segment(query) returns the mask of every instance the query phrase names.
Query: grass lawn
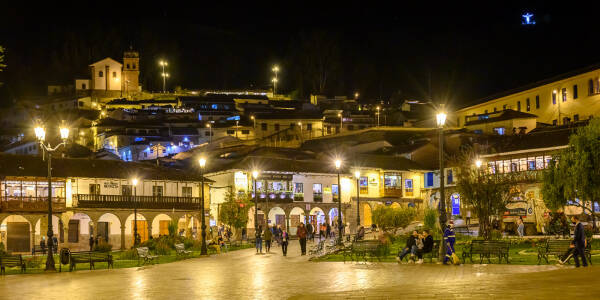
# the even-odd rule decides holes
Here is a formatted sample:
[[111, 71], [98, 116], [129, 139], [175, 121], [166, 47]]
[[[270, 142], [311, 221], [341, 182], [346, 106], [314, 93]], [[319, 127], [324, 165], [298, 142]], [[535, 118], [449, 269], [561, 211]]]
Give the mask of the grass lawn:
[[[510, 264], [529, 265], [537, 265], [538, 263], [537, 255], [538, 251], [536, 246], [533, 245], [535, 241], [525, 241], [511, 240], [511, 243], [509, 251], [509, 260]], [[395, 258], [399, 251], [405, 246], [406, 238], [402, 237], [395, 240], [390, 246], [390, 250], [389, 254], [381, 259], [382, 262], [396, 262]], [[462, 263], [472, 264], [470, 260], [462, 261], [462, 257], [463, 249], [471, 238], [467, 236], [459, 236], [457, 242], [455, 245], [455, 250]], [[310, 259], [313, 261], [324, 261], [339, 262], [344, 261], [342, 254], [330, 254], [321, 257]], [[600, 241], [594, 239], [592, 246], [592, 254], [592, 263], [600, 263]], [[550, 256], [549, 261], [550, 264], [556, 264], [557, 260], [554, 256]], [[479, 264], [479, 255], [473, 255], [473, 263]], [[491, 263], [498, 263], [498, 259], [492, 257]], [[484, 264], [488, 263], [487, 259], [483, 259]], [[574, 260], [572, 258], [569, 263], [574, 264]], [[543, 260], [541, 264], [545, 264], [545, 260]], [[424, 261], [429, 262], [429, 258]], [[435, 258], [434, 262], [438, 260]]]
[[[120, 268], [138, 267], [138, 260], [134, 250], [120, 251], [113, 251], [113, 266], [115, 269]], [[44, 273], [46, 257], [45, 255], [40, 255], [32, 256], [28, 255], [23, 257], [27, 264], [26, 274]], [[155, 264], [169, 263], [185, 259], [177, 256], [175, 250], [173, 250], [167, 255], [159, 255], [159, 259], [155, 259]], [[253, 244], [246, 243], [239, 246], [231, 246], [228, 251], [233, 251], [255, 247]], [[22, 274], [19, 268], [14, 267], [12, 268], [6, 268], [6, 274]], [[89, 264], [81, 263], [83, 264], [77, 264], [75, 270], [89, 270]], [[201, 256], [199, 250], [195, 250], [186, 258], [196, 258]], [[95, 263], [95, 269], [107, 269], [107, 263]], [[54, 254], [55, 266], [58, 272], [59, 269], [59, 256]], [[69, 272], [69, 265], [62, 265], [62, 272]], [[209, 255], [217, 255], [215, 250], [209, 247]]]

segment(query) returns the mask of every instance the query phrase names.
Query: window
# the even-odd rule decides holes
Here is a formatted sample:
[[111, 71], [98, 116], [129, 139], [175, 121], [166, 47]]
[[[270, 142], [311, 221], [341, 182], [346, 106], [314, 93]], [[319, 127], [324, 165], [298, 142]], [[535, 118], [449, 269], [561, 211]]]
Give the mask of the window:
[[315, 183], [314, 185], [313, 183], [313, 201], [316, 202], [322, 202], [322, 184]]
[[117, 78], [117, 73], [115, 72], [113, 72], [113, 78]]
[[211, 131], [205, 131], [204, 134], [204, 136], [210, 136], [211, 135]]
[[563, 88], [561, 92], [562, 96], [562, 102], [566, 102], [567, 100], [567, 89], [565, 88]]
[[494, 128], [494, 130], [496, 133], [496, 134], [500, 135], [504, 135], [505, 133], [505, 128], [501, 127], [497, 127], [499, 128]]
[[425, 175], [425, 186], [426, 188], [430, 188], [434, 186], [434, 172], [427, 172]]
[[278, 124], [274, 124], [275, 131], [279, 131], [280, 129], [280, 125]]
[[535, 170], [536, 168], [536, 161], [534, 157], [531, 157], [527, 158], [527, 167], [528, 165], [527, 169], [530, 170]]
[[89, 194], [98, 195], [100, 194], [100, 184], [89, 184]]
[[226, 131], [228, 135], [232, 135], [235, 134], [235, 130], [228, 130]]
[[453, 174], [452, 169], [448, 169], [447, 172], [447, 184], [452, 184], [453, 182]]
[[332, 199], [334, 202], [338, 202], [339, 200], [339, 188], [337, 184], [332, 184]]
[[242, 130], [242, 132], [241, 130], [242, 134], [248, 135], [249, 134], [249, 130]]
[[519, 171], [527, 171], [527, 159], [525, 158], [521, 158], [519, 161]]
[[526, 100], [526, 111], [530, 111], [530, 100], [528, 97]]
[[308, 131], [312, 131], [312, 123], [308, 123], [307, 125], [307, 129]]
[[153, 185], [152, 190], [153, 197], [162, 197], [163, 195], [163, 186], [154, 186]]
[[359, 180], [360, 192], [360, 194], [368, 194], [368, 177], [364, 176], [361, 176]]
[[290, 123], [290, 129], [294, 129], [296, 125], [295, 123]]
[[479, 129], [477, 129], [473, 131], [473, 133], [478, 134], [483, 134], [483, 130]]
[[575, 114], [573, 118], [575, 122], [579, 121], [579, 115], [577, 114]]
[[539, 109], [540, 107], [539, 95], [536, 95], [536, 109]]
[[126, 64], [127, 69], [130, 69], [130, 64]]
[[570, 118], [566, 117], [563, 117], [563, 124], [569, 124], [570, 122]]
[[103, 77], [103, 71], [99, 71], [98, 76], [99, 77]]
[[261, 123], [261, 130], [263, 131], [267, 131], [267, 124], [265, 123]]
[[412, 197], [413, 195], [413, 180], [411, 179], [406, 179], [405, 182], [405, 196]]
[[132, 69], [136, 69], [136, 65], [135, 62], [132, 66]]
[[495, 106], [493, 109], [494, 112], [497, 112], [497, 108]]
[[503, 106], [503, 110], [506, 110], [507, 106], [505, 103]]
[[555, 127], [557, 125], [557, 121], [555, 118], [552, 122], [552, 123]]
[[127, 196], [131, 196], [132, 194], [132, 186], [130, 185], [121, 185], [122, 195]]
[[331, 128], [331, 127], [332, 126], [328, 125], [327, 124], [326, 129], [327, 134], [331, 134], [332, 133]]
[[556, 103], [556, 91], [553, 91], [552, 96], [552, 104], [555, 105]]
[[573, 85], [573, 99], [577, 99], [578, 97], [578, 87], [577, 85]]
[[521, 111], [521, 102], [519, 101], [517, 101], [517, 110], [520, 111]]
[[182, 187], [182, 197], [187, 197], [191, 198], [192, 196], [192, 187]]
[[517, 159], [513, 159], [512, 161], [511, 159], [510, 168], [510, 172], [518, 172], [519, 170], [519, 160]]
[[588, 93], [589, 95], [593, 95], [594, 93], [594, 82], [591, 78], [588, 82]]
[[81, 89], [85, 90], [87, 87], [85, 83], [82, 83]]
[[302, 194], [303, 192], [303, 183], [294, 183], [294, 193], [298, 194]]

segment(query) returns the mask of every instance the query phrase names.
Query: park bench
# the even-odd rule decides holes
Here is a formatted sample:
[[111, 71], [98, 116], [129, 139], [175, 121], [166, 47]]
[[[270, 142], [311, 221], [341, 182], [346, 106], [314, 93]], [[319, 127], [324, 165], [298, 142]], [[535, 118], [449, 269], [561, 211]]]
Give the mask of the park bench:
[[357, 262], [361, 259], [367, 262], [369, 258], [375, 258], [379, 261], [381, 261], [381, 256], [383, 255], [381, 250], [382, 243], [378, 240], [362, 240], [351, 243], [350, 247], [347, 247], [343, 250], [344, 260], [345, 263], [346, 257], [350, 257], [351, 260]]
[[107, 252], [89, 251], [82, 251], [80, 252], [70, 252], [69, 258], [70, 264], [70, 271], [75, 269], [77, 263], [89, 263], [90, 267], [90, 270], [95, 269], [95, 262], [105, 262], [108, 264], [108, 268], [113, 267], [114, 269], [113, 263], [113, 259], [112, 254]]
[[21, 255], [17, 254], [18, 255], [0, 255], [0, 274], [5, 274], [5, 268], [8, 267], [20, 267], [23, 274], [26, 270], [26, 265]]
[[[558, 259], [563, 259], [563, 255], [569, 250], [572, 240], [558, 239], [549, 239], [544, 243], [538, 247], [538, 264], [540, 264], [543, 258], [547, 264], [550, 255], [554, 256]], [[586, 246], [584, 255], [585, 255], [587, 260], [591, 265], [591, 240], [588, 240]], [[571, 260], [569, 258], [567, 262]]]
[[151, 255], [148, 247], [138, 247], [140, 248], [136, 248], [138, 255], [138, 267], [140, 263], [140, 259], [143, 260], [143, 264], [149, 263], [150, 262], [154, 262], [154, 260], [158, 258], [158, 255]]
[[180, 244], [175, 244], [176, 256], [186, 257], [192, 253], [192, 251], [186, 250], [185, 249], [185, 245], [182, 243], [178, 243]]
[[440, 240], [434, 240], [433, 243], [432, 249], [430, 252], [426, 253], [423, 254], [423, 259], [425, 259], [428, 257], [430, 258], [430, 262], [433, 262], [433, 259], [438, 257], [439, 251]]
[[46, 254], [47, 250], [47, 247], [42, 247], [39, 245], [34, 245], [32, 249], [32, 255], [36, 255], [34, 254], [39, 253]]
[[469, 244], [465, 246], [463, 252], [462, 256], [464, 262], [468, 257], [473, 263], [473, 255], [479, 255], [480, 259], [480, 263], [482, 263], [484, 258], [487, 258], [489, 263], [491, 263], [491, 256], [496, 256], [500, 264], [504, 258], [508, 264], [509, 262], [509, 251], [510, 245], [507, 241], [493, 240], [472, 240]]

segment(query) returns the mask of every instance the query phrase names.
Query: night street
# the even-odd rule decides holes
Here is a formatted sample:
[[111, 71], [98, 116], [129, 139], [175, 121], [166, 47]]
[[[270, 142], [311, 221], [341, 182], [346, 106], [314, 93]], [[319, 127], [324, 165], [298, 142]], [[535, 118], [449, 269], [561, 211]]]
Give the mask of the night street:
[[600, 269], [595, 267], [576, 270], [572, 267], [499, 265], [479, 265], [445, 266], [433, 264], [413, 265], [398, 265], [394, 263], [364, 264], [323, 262], [319, 263], [307, 262], [308, 256], [300, 257], [297, 241], [291, 241], [289, 257], [283, 257], [276, 246], [273, 254], [255, 255], [254, 248], [211, 257], [137, 268], [91, 271], [81, 271], [70, 273], [6, 276], [0, 280], [0, 298], [5, 299], [209, 299], [277, 299], [362, 298], [375, 299], [379, 298], [396, 299], [466, 298], [479, 299], [487, 297], [509, 299], [552, 299], [595, 294], [600, 293], [596, 280], [588, 280], [600, 276]]

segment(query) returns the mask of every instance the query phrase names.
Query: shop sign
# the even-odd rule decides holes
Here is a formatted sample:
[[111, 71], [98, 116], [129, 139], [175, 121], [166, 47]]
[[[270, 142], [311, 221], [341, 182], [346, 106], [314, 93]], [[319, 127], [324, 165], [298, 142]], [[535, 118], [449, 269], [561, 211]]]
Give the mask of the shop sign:
[[258, 179], [261, 180], [281, 181], [292, 181], [293, 177], [293, 174], [285, 174], [267, 173], [261, 173]]
[[104, 188], [111, 188], [115, 189], [119, 187], [119, 183], [118, 182], [110, 181], [105, 181], [104, 184]]

